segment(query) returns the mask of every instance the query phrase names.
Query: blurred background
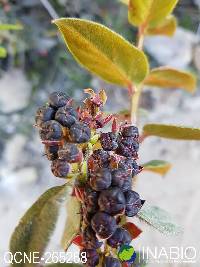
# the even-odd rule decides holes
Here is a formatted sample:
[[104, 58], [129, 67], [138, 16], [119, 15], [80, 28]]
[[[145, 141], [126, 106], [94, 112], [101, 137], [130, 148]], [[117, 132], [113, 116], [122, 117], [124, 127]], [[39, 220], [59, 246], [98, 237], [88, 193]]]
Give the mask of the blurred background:
[[[126, 90], [110, 85], [91, 75], [77, 64], [66, 49], [62, 39], [58, 35], [56, 27], [50, 23], [53, 17], [75, 17], [89, 19], [102, 23], [111, 28], [133, 42], [136, 36], [136, 32], [127, 22], [127, 7], [116, 0], [48, 0], [0, 0], [0, 23], [22, 24], [23, 29], [16, 31], [0, 31], [0, 43], [7, 51], [7, 56], [0, 60], [0, 256], [8, 249], [10, 236], [19, 219], [30, 206], [47, 188], [64, 182], [51, 174], [49, 164], [43, 156], [43, 148], [40, 142], [37, 131], [33, 127], [36, 108], [45, 102], [49, 93], [58, 90], [65, 91], [79, 102], [84, 98], [83, 89], [90, 87], [96, 90], [104, 88], [109, 96], [106, 109], [113, 112], [122, 110], [127, 108], [129, 101]], [[143, 198], [169, 211], [185, 229], [183, 236], [173, 238], [164, 236], [149, 227], [142, 225], [144, 232], [134, 243], [134, 247], [145, 246], [194, 246], [200, 253], [200, 230], [199, 226], [200, 216], [200, 142], [173, 141], [150, 137], [141, 145], [140, 156], [140, 163], [154, 159], [160, 159], [167, 160], [173, 164], [172, 170], [164, 177], [147, 172], [140, 175], [136, 188]], [[145, 50], [149, 57], [152, 66], [167, 65], [189, 70], [199, 76], [200, 70], [200, 0], [180, 0], [175, 12], [179, 22], [179, 28], [173, 38], [163, 37], [148, 37], [145, 41]], [[199, 113], [200, 109], [200, 89], [192, 95], [180, 90], [166, 90], [154, 88], [145, 88], [140, 105], [140, 127], [149, 122], [177, 123], [191, 126], [200, 127]], [[62, 224], [56, 231], [51, 245], [53, 249], [59, 250], [59, 243], [62, 230]], [[195, 264], [181, 264], [181, 266], [200, 266], [200, 260]], [[162, 263], [158, 266], [178, 266], [180, 265]], [[0, 266], [6, 266], [2, 262]], [[61, 224], [64, 219], [60, 218]]]

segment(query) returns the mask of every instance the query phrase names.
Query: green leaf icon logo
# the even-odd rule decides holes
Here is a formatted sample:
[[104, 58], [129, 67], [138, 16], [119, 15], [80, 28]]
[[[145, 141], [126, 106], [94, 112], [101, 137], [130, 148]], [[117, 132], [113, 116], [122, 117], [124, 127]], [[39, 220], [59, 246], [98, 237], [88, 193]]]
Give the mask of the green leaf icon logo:
[[134, 248], [132, 246], [124, 245], [120, 248], [120, 249], [118, 253], [118, 256], [121, 261], [134, 262], [135, 258], [136, 258], [136, 254]]

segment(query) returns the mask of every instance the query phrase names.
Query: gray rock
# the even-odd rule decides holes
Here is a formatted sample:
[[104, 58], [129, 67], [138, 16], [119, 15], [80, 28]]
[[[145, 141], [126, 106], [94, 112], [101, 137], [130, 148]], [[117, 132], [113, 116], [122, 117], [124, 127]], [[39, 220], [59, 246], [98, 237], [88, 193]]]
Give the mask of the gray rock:
[[200, 72], [200, 44], [196, 46], [194, 50], [194, 63], [198, 71]]
[[173, 67], [184, 69], [185, 68], [191, 63], [193, 55], [193, 47], [198, 41], [199, 37], [193, 33], [192, 33], [181, 28], [178, 28], [173, 38], [163, 36], [159, 36], [147, 37], [145, 40], [145, 47], [149, 54], [153, 56], [159, 64], [172, 66]]
[[15, 69], [5, 73], [0, 80], [0, 111], [7, 113], [15, 112], [24, 108], [28, 105], [30, 96], [31, 94], [31, 85], [26, 78], [24, 74], [21, 70]]
[[4, 157], [3, 159], [5, 163], [7, 166], [7, 168], [12, 169], [19, 167], [21, 161], [20, 158], [23, 158], [23, 151], [27, 140], [25, 136], [20, 134], [17, 134], [11, 138], [7, 143], [5, 148]]
[[200, 8], [200, 0], [194, 0], [196, 5]]

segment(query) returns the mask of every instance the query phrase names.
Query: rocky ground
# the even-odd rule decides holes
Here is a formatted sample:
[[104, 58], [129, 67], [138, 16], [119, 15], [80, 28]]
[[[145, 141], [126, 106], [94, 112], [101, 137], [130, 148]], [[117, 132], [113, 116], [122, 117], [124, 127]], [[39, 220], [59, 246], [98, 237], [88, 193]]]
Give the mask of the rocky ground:
[[[21, 70], [15, 69], [4, 74], [0, 80], [0, 170], [0, 251], [1, 255], [8, 250], [9, 240], [11, 234], [19, 219], [27, 209], [37, 198], [43, 192], [48, 188], [57, 184], [62, 184], [61, 180], [54, 178], [50, 171], [49, 164], [43, 156], [43, 149], [40, 143], [37, 132], [32, 126], [34, 122], [33, 115], [36, 107], [45, 101], [48, 92], [40, 91], [33, 97], [30, 84]], [[169, 211], [185, 229], [183, 236], [173, 238], [164, 236], [151, 228], [143, 225], [144, 233], [134, 243], [135, 248], [142, 246], [158, 247], [181, 246], [194, 246], [200, 254], [199, 238], [200, 234], [199, 226], [200, 214], [200, 195], [199, 191], [200, 185], [199, 175], [200, 171], [200, 142], [173, 141], [150, 137], [142, 144], [140, 152], [142, 163], [152, 159], [164, 159], [169, 161], [173, 164], [173, 168], [164, 178], [152, 173], [142, 173], [139, 177], [136, 188], [143, 198]], [[143, 99], [142, 105], [149, 112], [141, 112], [140, 127], [147, 122], [153, 122], [176, 123], [191, 126], [200, 127], [198, 115], [200, 108], [200, 96], [199, 89], [194, 95], [190, 95], [183, 91], [173, 90], [152, 89], [146, 88]], [[148, 38], [145, 43], [145, 47], [149, 54], [160, 64], [166, 64], [184, 69], [188, 69], [200, 73], [199, 59], [200, 55], [200, 42], [197, 36], [180, 28], [173, 39], [162, 37]], [[124, 91], [102, 83], [95, 79], [93, 83], [95, 90], [104, 85], [110, 97], [106, 108], [114, 111], [128, 107], [128, 96]], [[60, 232], [58, 227], [49, 249], [59, 249]], [[199, 266], [200, 258], [196, 264], [188, 263], [181, 266]], [[76, 91], [76, 99], [82, 98], [82, 92]], [[162, 263], [158, 266], [178, 266], [174, 264], [167, 264]], [[62, 227], [64, 217], [60, 217], [60, 226]], [[6, 266], [2, 262], [0, 266]]]

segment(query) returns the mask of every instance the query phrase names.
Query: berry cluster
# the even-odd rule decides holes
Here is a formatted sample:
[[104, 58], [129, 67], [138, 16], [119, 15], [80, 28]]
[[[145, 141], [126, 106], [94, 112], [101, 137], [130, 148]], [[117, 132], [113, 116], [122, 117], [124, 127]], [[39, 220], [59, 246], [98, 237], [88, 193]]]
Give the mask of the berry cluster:
[[79, 114], [72, 106], [72, 100], [65, 94], [61, 92], [55, 92], [49, 95], [48, 103], [44, 106], [38, 109], [35, 117], [36, 125], [39, 129], [40, 138], [45, 145], [45, 154], [51, 162], [51, 169], [53, 173], [56, 177], [66, 177], [71, 169], [70, 164], [73, 163], [81, 162], [83, 157], [82, 152], [77, 145], [88, 142], [91, 136], [91, 131], [88, 125], [84, 122], [80, 121]]
[[[77, 164], [80, 172], [84, 163], [87, 163], [87, 172], [84, 176], [86, 177], [84, 184], [75, 183], [74, 190], [76, 196], [82, 203], [82, 221], [81, 225], [82, 239], [82, 249], [86, 254], [88, 267], [96, 267], [99, 263], [102, 249], [108, 246], [110, 250], [114, 249], [118, 249], [123, 245], [128, 245], [131, 241], [131, 237], [128, 231], [119, 224], [123, 215], [130, 217], [135, 216], [138, 212], [142, 205], [139, 194], [132, 190], [132, 178], [141, 171], [141, 167], [137, 164], [139, 144], [139, 135], [137, 127], [127, 124], [121, 125], [119, 130], [114, 119], [111, 132], [103, 133], [98, 134], [97, 129], [101, 128], [112, 119], [111, 115], [105, 117], [101, 109], [106, 99], [105, 94], [103, 90], [96, 94], [90, 89], [86, 89], [86, 93], [90, 93], [90, 97], [85, 99], [83, 107], [74, 108], [72, 104], [73, 102], [67, 95], [61, 92], [55, 92], [50, 95], [46, 105], [38, 109], [36, 116], [36, 125], [39, 129], [40, 138], [45, 146], [45, 154], [51, 162], [51, 170], [56, 177], [61, 177], [66, 178], [72, 172], [73, 164]], [[113, 257], [111, 253], [104, 253], [103, 262], [103, 267], [119, 267], [121, 265], [118, 259]], [[96, 143], [91, 142], [93, 136], [98, 136]], [[77, 192], [82, 192], [81, 197]]]
[[[143, 204], [138, 193], [132, 190], [132, 178], [140, 172], [141, 168], [136, 162], [139, 145], [138, 139], [139, 135], [137, 127], [128, 125], [124, 125], [121, 129], [118, 134], [111, 132], [105, 133], [101, 133], [100, 138], [101, 149], [94, 150], [88, 160], [88, 177], [87, 184], [85, 185], [83, 201], [83, 219], [85, 226], [82, 233], [83, 244], [84, 248], [82, 251], [85, 251], [88, 259], [87, 264], [88, 267], [96, 266], [99, 262], [99, 253], [100, 249], [105, 242], [111, 248], [117, 249], [124, 245], [129, 245], [132, 239], [128, 231], [119, 226], [120, 218], [124, 214], [129, 217], [135, 216]], [[109, 257], [104, 257], [103, 266], [118, 267], [121, 265], [118, 259], [114, 258], [109, 255]]]

